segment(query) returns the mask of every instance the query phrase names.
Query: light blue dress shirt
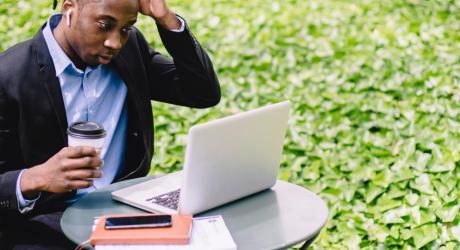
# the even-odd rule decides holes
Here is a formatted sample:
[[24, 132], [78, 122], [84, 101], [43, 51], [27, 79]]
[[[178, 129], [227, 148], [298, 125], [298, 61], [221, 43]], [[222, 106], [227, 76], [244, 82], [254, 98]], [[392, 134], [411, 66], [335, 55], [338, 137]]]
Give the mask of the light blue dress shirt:
[[[85, 194], [94, 190], [111, 184], [120, 172], [124, 162], [127, 121], [127, 106], [126, 102], [127, 88], [124, 82], [116, 71], [108, 65], [99, 65], [93, 68], [88, 66], [84, 71], [77, 68], [71, 61], [56, 41], [52, 32], [57, 26], [63, 16], [58, 14], [50, 16], [46, 25], [43, 30], [43, 34], [55, 67], [56, 72], [56, 76], [59, 80], [65, 107], [67, 120], [68, 124], [79, 121], [90, 121], [102, 124], [106, 132], [106, 136], [103, 148], [101, 154], [104, 164], [102, 168], [102, 177], [94, 180], [93, 186], [85, 189], [78, 190], [76, 194], [69, 202], [73, 202], [77, 200]], [[18, 201], [19, 212], [24, 213], [33, 209], [35, 203], [40, 197], [40, 196], [33, 200], [26, 200], [23, 196], [20, 190], [20, 181], [24, 170], [20, 172], [16, 185], [16, 194]], [[185, 28], [185, 22], [182, 18], [178, 17], [181, 23], [180, 29], [173, 29], [172, 32], [182, 32]]]

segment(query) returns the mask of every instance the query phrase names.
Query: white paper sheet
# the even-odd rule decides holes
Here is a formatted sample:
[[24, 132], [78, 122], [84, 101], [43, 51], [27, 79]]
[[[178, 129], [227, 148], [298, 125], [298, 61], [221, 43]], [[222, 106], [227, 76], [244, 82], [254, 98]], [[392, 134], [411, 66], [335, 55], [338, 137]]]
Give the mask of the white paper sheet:
[[97, 245], [94, 250], [168, 250], [236, 250], [237, 247], [231, 235], [226, 226], [222, 216], [218, 215], [217, 216], [201, 217], [193, 218], [192, 232], [191, 236], [190, 243], [186, 245]]

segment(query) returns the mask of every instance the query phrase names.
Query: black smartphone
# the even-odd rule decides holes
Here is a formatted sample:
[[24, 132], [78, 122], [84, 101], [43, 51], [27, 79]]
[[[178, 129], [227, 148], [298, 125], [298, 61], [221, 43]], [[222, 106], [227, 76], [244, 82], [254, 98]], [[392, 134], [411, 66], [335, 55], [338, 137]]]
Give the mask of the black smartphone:
[[105, 229], [116, 229], [137, 228], [141, 228], [164, 227], [170, 227], [172, 224], [171, 215], [150, 215], [146, 216], [141, 216], [119, 217], [110, 217], [106, 218], [105, 225]]

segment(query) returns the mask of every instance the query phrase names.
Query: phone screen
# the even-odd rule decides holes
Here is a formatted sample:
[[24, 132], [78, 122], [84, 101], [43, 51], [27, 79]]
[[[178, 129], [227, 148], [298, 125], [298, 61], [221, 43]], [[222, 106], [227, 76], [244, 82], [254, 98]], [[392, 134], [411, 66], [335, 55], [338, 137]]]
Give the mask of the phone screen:
[[121, 217], [112, 217], [106, 218], [105, 225], [105, 229], [131, 228], [136, 228], [159, 227], [167, 227], [172, 225], [171, 219], [171, 215], [150, 215], [148, 216], [143, 216]]

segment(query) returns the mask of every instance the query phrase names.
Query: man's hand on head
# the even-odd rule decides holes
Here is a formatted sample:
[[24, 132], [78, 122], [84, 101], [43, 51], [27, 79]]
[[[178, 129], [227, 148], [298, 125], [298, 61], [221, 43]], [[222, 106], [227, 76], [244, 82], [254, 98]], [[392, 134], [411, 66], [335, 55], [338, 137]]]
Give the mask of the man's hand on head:
[[165, 28], [169, 30], [180, 29], [181, 23], [176, 16], [168, 7], [165, 0], [139, 0], [139, 12], [144, 15], [149, 16], [155, 19], [155, 21]]
[[46, 162], [40, 165], [30, 168], [23, 172], [20, 184], [21, 191], [26, 198], [37, 196], [41, 191], [56, 193], [68, 192], [77, 189], [90, 187], [93, 183], [93, 178], [98, 178], [102, 175], [100, 168], [102, 164], [100, 157], [99, 151], [92, 147], [66, 147], [57, 153]]

